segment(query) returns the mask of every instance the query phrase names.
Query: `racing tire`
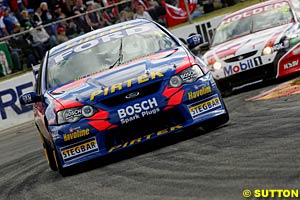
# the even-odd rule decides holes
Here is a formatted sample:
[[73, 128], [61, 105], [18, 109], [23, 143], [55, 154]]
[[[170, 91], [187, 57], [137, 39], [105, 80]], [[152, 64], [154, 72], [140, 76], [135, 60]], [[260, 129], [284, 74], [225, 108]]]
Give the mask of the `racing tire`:
[[41, 133], [40, 132], [40, 136], [42, 141], [43, 148], [45, 155], [46, 159], [48, 162], [48, 164], [51, 169], [51, 170], [56, 171], [58, 170], [55, 160], [54, 154], [53, 153], [53, 149], [50, 144], [49, 144]]
[[210, 120], [206, 121], [203, 123], [202, 128], [206, 131], [211, 131], [224, 124], [228, 122], [229, 120], [229, 116], [227, 112], [214, 118]]
[[220, 91], [222, 97], [226, 97], [230, 96], [233, 92], [232, 89], [226, 88], [228, 89]]
[[223, 100], [221, 100], [223, 104], [225, 109], [225, 113], [222, 114], [212, 119], [206, 121], [202, 124], [202, 128], [206, 131], [210, 131], [215, 129], [220, 126], [228, 122], [229, 120], [229, 116], [227, 108]]
[[218, 81], [215, 81], [220, 92], [222, 97], [226, 97], [230, 96], [233, 92], [232, 86], [230, 84]]
[[68, 172], [67, 168], [64, 168], [61, 163], [59, 157], [58, 153], [56, 149], [54, 149], [53, 152], [54, 157], [57, 168], [59, 173], [64, 177], [69, 175], [69, 170]]

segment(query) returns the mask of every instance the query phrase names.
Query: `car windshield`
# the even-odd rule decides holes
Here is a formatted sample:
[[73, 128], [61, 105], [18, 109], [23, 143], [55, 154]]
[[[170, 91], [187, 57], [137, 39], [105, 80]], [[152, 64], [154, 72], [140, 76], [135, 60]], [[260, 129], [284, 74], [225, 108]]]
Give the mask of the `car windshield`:
[[269, 5], [263, 7], [259, 7], [249, 11], [233, 16], [229, 18], [225, 18], [221, 24], [217, 27], [215, 35], [213, 40], [212, 45], [213, 46], [244, 35], [251, 33], [278, 26], [293, 22], [294, 18], [289, 5], [287, 2], [280, 2], [282, 3], [277, 3]]
[[[54, 87], [98, 73], [128, 62], [162, 51], [176, 47], [178, 44], [170, 36], [154, 25], [145, 24], [137, 28], [137, 33], [132, 34], [133, 31], [130, 31], [131, 34], [118, 35], [111, 39], [107, 39], [108, 37], [97, 38], [93, 40], [74, 47], [63, 52], [52, 56], [49, 58], [47, 70], [47, 78], [48, 88]], [[149, 30], [147, 31], [141, 31], [143, 30]]]

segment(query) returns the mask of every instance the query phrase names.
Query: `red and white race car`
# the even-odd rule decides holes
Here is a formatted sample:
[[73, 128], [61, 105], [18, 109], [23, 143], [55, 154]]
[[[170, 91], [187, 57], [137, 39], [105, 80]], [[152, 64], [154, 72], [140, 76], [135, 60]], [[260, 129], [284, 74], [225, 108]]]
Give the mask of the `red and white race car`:
[[286, 75], [300, 71], [300, 0], [271, 0], [266, 2], [260, 3], [235, 12], [225, 17], [217, 28], [209, 51], [205, 53], [203, 57], [210, 67], [212, 71], [219, 88], [223, 94], [227, 94], [234, 90], [248, 84], [262, 81], [268, 79], [278, 78]]

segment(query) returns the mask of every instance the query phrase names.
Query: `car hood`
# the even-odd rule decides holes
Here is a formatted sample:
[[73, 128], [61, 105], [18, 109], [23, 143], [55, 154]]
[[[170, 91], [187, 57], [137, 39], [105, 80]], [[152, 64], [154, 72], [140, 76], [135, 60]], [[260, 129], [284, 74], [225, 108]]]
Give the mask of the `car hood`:
[[[248, 57], [255, 56], [261, 56], [263, 51], [264, 47], [276, 45], [284, 35], [288, 33], [293, 31], [293, 25], [292, 23], [260, 31], [240, 37], [212, 47], [209, 51], [205, 53], [203, 57], [208, 64], [212, 64], [216, 61], [226, 60], [238, 56], [243, 55], [240, 60]], [[248, 55], [244, 55], [248, 53]]]
[[84, 105], [92, 105], [103, 99], [113, 95], [116, 95], [130, 91], [152, 82], [167, 79], [175, 73], [182, 66], [190, 65], [189, 53], [183, 47], [176, 47], [176, 48], [157, 53], [113, 68], [70, 83], [50, 91], [49, 94], [59, 102], [59, 104], [65, 108]]

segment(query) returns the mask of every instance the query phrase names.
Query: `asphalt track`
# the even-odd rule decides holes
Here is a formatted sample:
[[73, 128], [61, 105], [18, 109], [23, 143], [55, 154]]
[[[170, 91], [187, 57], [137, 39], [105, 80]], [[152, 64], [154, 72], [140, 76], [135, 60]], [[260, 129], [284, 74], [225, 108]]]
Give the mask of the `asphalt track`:
[[114, 199], [142, 200], [147, 199], [165, 199], [169, 200], [186, 199], [229, 200], [244, 199], [241, 192], [245, 189], [300, 189], [300, 155], [300, 95], [295, 95], [268, 100], [248, 102], [244, 101], [274, 86], [256, 87], [225, 98], [231, 120], [227, 125], [210, 132], [205, 132], [201, 129], [191, 130], [167, 136], [161, 139], [123, 151], [114, 155], [85, 164], [71, 176], [63, 177], [56, 172], [50, 170], [45, 160], [37, 132], [32, 122], [0, 133], [0, 200], [41, 200]]

